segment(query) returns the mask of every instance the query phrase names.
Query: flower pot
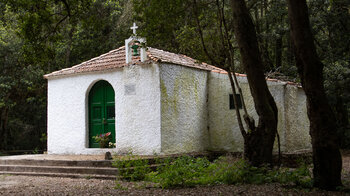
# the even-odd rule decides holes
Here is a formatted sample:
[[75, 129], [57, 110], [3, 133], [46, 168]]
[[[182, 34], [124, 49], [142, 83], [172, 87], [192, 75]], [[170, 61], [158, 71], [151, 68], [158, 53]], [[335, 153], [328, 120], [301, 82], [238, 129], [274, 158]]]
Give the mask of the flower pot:
[[110, 142], [106, 141], [100, 141], [99, 144], [100, 148], [108, 148], [108, 143]]

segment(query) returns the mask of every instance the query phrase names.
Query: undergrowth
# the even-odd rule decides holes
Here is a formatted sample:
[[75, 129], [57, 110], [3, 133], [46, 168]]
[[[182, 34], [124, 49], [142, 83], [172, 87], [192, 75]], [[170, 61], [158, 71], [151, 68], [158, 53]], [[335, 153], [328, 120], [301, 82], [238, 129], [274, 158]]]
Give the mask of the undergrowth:
[[300, 168], [292, 169], [288, 168], [272, 169], [268, 167], [254, 167], [250, 165], [242, 159], [237, 161], [231, 161], [226, 157], [221, 157], [213, 162], [208, 161], [206, 158], [196, 158], [188, 156], [184, 156], [174, 159], [159, 159], [155, 161], [158, 166], [156, 170], [152, 171], [149, 166], [149, 162], [141, 159], [135, 160], [130, 159], [121, 161], [115, 161], [115, 167], [122, 169], [120, 174], [124, 179], [132, 181], [141, 181], [141, 180], [153, 182], [163, 188], [186, 187], [190, 187], [198, 185], [233, 184], [260, 184], [277, 182], [285, 185], [289, 185], [304, 188], [312, 188], [312, 181], [310, 169], [307, 164], [301, 164]]
[[126, 159], [124, 160], [116, 160], [113, 162], [113, 166], [119, 169], [119, 175], [123, 177], [123, 179], [131, 181], [139, 181], [144, 180], [146, 175], [151, 172], [151, 170], [149, 166], [149, 161], [146, 159], [142, 159], [138, 158], [133, 155], [128, 155]]

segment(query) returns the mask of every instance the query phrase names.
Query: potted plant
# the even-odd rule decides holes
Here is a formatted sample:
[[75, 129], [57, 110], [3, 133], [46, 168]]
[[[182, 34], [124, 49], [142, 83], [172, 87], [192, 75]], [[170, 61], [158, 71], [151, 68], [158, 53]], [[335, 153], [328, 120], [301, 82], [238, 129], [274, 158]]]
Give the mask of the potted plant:
[[109, 146], [111, 132], [106, 132], [108, 133], [105, 133], [94, 136], [92, 137], [96, 140], [95, 141], [99, 143], [100, 148], [108, 148]]

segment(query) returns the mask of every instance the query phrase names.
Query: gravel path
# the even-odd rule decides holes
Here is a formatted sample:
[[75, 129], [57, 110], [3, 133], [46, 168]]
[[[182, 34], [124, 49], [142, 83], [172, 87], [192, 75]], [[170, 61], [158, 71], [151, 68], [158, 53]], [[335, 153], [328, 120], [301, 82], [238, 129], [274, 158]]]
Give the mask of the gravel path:
[[202, 186], [192, 188], [170, 189], [164, 190], [157, 188], [147, 188], [147, 184], [143, 183], [134, 183], [117, 181], [123, 188], [115, 189], [116, 182], [112, 180], [80, 179], [61, 178], [43, 177], [15, 176], [0, 176], [0, 195], [144, 195], [223, 195], [303, 195], [345, 195], [345, 193], [320, 191], [315, 190], [310, 192], [303, 190], [287, 188], [283, 187], [278, 184], [254, 185], [223, 185], [206, 187]]

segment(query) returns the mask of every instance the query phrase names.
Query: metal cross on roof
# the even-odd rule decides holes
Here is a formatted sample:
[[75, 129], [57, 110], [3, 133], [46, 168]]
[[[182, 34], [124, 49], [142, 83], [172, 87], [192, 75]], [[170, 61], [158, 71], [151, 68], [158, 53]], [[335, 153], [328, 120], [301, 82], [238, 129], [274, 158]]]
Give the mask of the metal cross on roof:
[[136, 35], [136, 29], [139, 27], [135, 25], [137, 24], [135, 23], [133, 23], [133, 25], [130, 29], [134, 30], [133, 31], [133, 34]]

